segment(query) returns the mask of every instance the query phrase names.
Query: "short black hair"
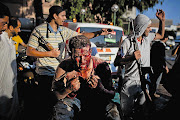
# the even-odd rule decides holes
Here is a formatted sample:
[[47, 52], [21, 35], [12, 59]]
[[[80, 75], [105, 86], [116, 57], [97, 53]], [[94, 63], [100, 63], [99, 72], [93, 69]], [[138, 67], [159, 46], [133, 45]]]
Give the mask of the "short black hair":
[[9, 19], [8, 29], [10, 26], [14, 26], [12, 27], [15, 28], [18, 26], [18, 20], [20, 23], [20, 21], [17, 17], [13, 17]]
[[69, 48], [72, 53], [72, 49], [75, 48], [73, 49], [78, 49], [84, 47], [88, 45], [91, 46], [90, 40], [85, 36], [83, 35], [77, 35], [79, 36], [72, 37], [69, 41]]
[[6, 16], [10, 17], [11, 15], [8, 7], [2, 3], [0, 1], [0, 18], [4, 18]]
[[52, 6], [49, 10], [49, 14], [47, 19], [46, 20], [47, 22], [51, 22], [52, 19], [54, 19], [53, 15], [56, 14], [57, 15], [63, 11], [66, 11], [62, 8], [64, 7], [53, 5], [55, 6]]

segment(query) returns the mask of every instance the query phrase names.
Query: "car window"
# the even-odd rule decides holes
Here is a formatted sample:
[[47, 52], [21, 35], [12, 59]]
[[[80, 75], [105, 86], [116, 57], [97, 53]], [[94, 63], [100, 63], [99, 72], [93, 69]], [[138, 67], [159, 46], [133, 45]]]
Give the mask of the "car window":
[[[122, 37], [122, 31], [120, 30], [113, 30], [115, 31], [111, 34], [103, 36], [99, 36], [91, 39], [89, 40], [94, 43], [94, 45], [95, 43], [97, 47], [118, 47], [120, 38]], [[80, 32], [93, 32], [101, 30], [103, 28], [95, 28], [85, 27], [81, 27], [80, 30]]]

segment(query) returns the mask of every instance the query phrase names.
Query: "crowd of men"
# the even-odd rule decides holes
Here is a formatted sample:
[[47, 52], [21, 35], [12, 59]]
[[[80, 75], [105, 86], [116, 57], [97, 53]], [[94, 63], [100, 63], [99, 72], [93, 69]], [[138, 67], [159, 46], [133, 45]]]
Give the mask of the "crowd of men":
[[[114, 64], [116, 66], [120, 66], [121, 69], [125, 69], [124, 77], [122, 78], [119, 72], [119, 88], [117, 91], [113, 86], [111, 71], [108, 64], [103, 60], [97, 57], [91, 55], [92, 52], [90, 39], [97, 36], [110, 34], [107, 29], [102, 29], [102, 30], [90, 33], [79, 33], [63, 26], [63, 23], [66, 19], [66, 12], [61, 6], [52, 6], [49, 10], [49, 15], [45, 22], [35, 27], [31, 34], [27, 45], [22, 43], [27, 48], [26, 53], [28, 56], [32, 56], [36, 58], [36, 76], [35, 78], [38, 82], [38, 88], [30, 99], [36, 99], [29, 102], [30, 106], [25, 106], [27, 111], [23, 118], [25, 120], [34, 120], [38, 119], [51, 120], [89, 120], [93, 119], [102, 120], [126, 120], [135, 119], [134, 114], [137, 110], [140, 114], [137, 119], [148, 119], [149, 115], [154, 109], [153, 100], [160, 96], [156, 92], [164, 70], [168, 73], [169, 71], [165, 62], [165, 51], [164, 42], [167, 40], [165, 34], [165, 12], [162, 10], [157, 10], [156, 16], [159, 20], [159, 29], [158, 33], [150, 33], [151, 29], [151, 21], [147, 16], [140, 14], [135, 18], [133, 26], [133, 32], [126, 39], [121, 42]], [[8, 8], [0, 2], [0, 54], [1, 58], [0, 67], [0, 119], [5, 120], [12, 120], [19, 119], [19, 111], [17, 83], [17, 74], [16, 51], [12, 37], [17, 36], [20, 31], [21, 23], [19, 19], [11, 16]], [[172, 69], [169, 79], [173, 77], [175, 83], [179, 78], [178, 74], [179, 64], [179, 56], [178, 54], [175, 64]], [[176, 97], [177, 87], [171, 82], [167, 81], [167, 88], [173, 96], [172, 98], [173, 104], [176, 103]], [[65, 44], [66, 40], [69, 40], [69, 45]], [[153, 40], [158, 40], [158, 42], [152, 44]]]

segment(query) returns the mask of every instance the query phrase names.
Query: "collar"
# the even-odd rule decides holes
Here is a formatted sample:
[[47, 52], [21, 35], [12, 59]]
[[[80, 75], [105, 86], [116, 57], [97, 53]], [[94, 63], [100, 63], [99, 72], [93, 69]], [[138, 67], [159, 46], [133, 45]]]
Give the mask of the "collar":
[[157, 42], [158, 41], [164, 45], [165, 46], [167, 46], [164, 42], [159, 39], [158, 40], [154, 40], [153, 42]]
[[11, 36], [9, 39], [8, 33], [5, 31], [0, 35], [4, 37], [4, 38], [7, 42], [7, 43], [11, 45], [11, 44], [15, 44], [14, 43], [13, 41]]
[[140, 41], [141, 40], [137, 38], [138, 43], [139, 42], [143, 41], [141, 42], [143, 42], [144, 39], [142, 37], [142, 40]]
[[5, 38], [9, 40], [11, 40], [12, 37], [9, 38], [8, 34], [5, 30], [2, 34], [4, 34]]
[[61, 30], [60, 25], [58, 28], [56, 33], [52, 28], [48, 22], [48, 28], [50, 31], [51, 32], [52, 32], [56, 34], [62, 31], [62, 28]]

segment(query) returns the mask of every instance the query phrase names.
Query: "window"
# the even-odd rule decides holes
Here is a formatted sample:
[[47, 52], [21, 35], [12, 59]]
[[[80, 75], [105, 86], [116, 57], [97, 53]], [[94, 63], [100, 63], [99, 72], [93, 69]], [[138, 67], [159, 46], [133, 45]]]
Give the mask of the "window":
[[[122, 31], [120, 30], [113, 30], [115, 31], [114, 34], [110, 34], [105, 36], [100, 36], [90, 39], [90, 41], [94, 43], [94, 45], [95, 43], [97, 47], [118, 47], [119, 45], [120, 38], [122, 37]], [[92, 32], [99, 31], [103, 28], [97, 28], [85, 27], [81, 27], [80, 30], [80, 32]]]

